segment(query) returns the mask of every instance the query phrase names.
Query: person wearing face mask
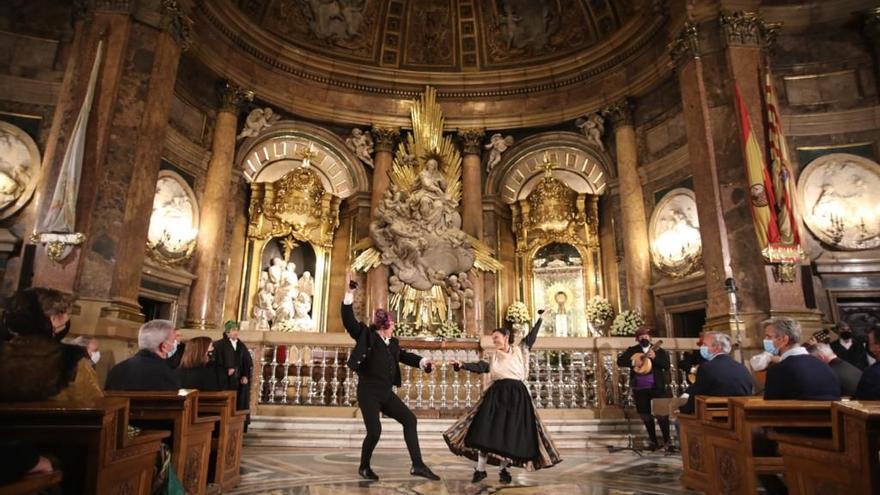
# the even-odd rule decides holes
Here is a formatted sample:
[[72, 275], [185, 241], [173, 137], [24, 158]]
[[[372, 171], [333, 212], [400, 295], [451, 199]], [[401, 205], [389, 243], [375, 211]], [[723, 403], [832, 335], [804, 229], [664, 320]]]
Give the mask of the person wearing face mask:
[[132, 357], [115, 365], [110, 371], [107, 378], [105, 390], [137, 391], [175, 391], [181, 388], [180, 380], [177, 374], [169, 365], [167, 361], [168, 356], [175, 347], [175, 325], [169, 320], [156, 319], [145, 323], [140, 328], [138, 334], [138, 341], [139, 351]]
[[79, 336], [69, 342], [73, 345], [79, 346], [84, 349], [88, 355], [93, 367], [96, 367], [101, 357], [98, 340], [94, 337], [90, 336]]
[[802, 333], [800, 323], [790, 318], [771, 318], [761, 323], [765, 333], [764, 346], [767, 351], [780, 357], [779, 363], [769, 368], [767, 372], [764, 394], [764, 400], [840, 400], [840, 383], [828, 365], [812, 357], [804, 347], [800, 345]]
[[172, 348], [168, 355], [167, 361], [171, 367], [175, 369], [179, 367], [185, 350], [186, 343], [182, 342], [182, 334], [179, 329], [175, 329], [173, 333], [174, 337], [174, 343]]
[[419, 446], [416, 416], [394, 392], [393, 387], [401, 385], [400, 363], [429, 372], [432, 368], [431, 360], [400, 348], [398, 340], [393, 336], [394, 324], [392, 315], [384, 309], [376, 309], [371, 326], [357, 320], [352, 307], [356, 285], [349, 274], [346, 281], [347, 290], [342, 303], [341, 314], [343, 325], [347, 332], [356, 343], [349, 356], [347, 366], [358, 374], [357, 399], [367, 432], [363, 442], [358, 473], [361, 478], [376, 481], [380, 478], [370, 467], [372, 454], [381, 436], [380, 413], [392, 418], [403, 425], [404, 438], [411, 460], [411, 475], [436, 480], [441, 479], [424, 464]]
[[703, 337], [703, 343], [700, 348], [700, 354], [706, 360], [697, 370], [696, 379], [689, 392], [688, 402], [681, 407], [680, 412], [687, 414], [694, 414], [696, 396], [747, 396], [753, 394], [753, 383], [751, 375], [745, 366], [731, 358], [730, 354], [732, 347], [730, 336], [720, 332], [708, 332]]
[[[651, 349], [651, 342], [650, 329], [645, 326], [636, 331], [635, 337], [638, 344], [630, 347], [620, 354], [617, 361], [618, 367], [630, 367], [630, 382], [637, 411], [644, 423], [651, 442], [650, 450], [656, 450], [660, 448], [656, 435], [655, 420], [651, 410], [651, 401], [655, 398], [669, 397], [670, 393], [666, 389], [667, 380], [666, 376], [670, 367], [670, 360], [669, 355], [663, 348]], [[633, 357], [638, 353], [645, 354], [641, 359], [650, 359], [652, 363], [651, 372], [644, 374], [637, 374], [633, 367]], [[670, 425], [668, 416], [658, 416], [657, 419], [666, 445], [671, 447], [670, 438]], [[637, 360], [636, 366], [641, 365], [641, 360]]]
[[868, 367], [868, 357], [865, 342], [861, 339], [854, 336], [853, 332], [848, 324], [842, 322], [837, 324], [836, 329], [839, 338], [830, 344], [831, 348], [838, 357], [844, 361], [848, 362], [859, 369], [863, 370]]
[[[865, 369], [859, 382], [855, 393], [853, 396], [853, 400], [872, 401], [880, 401], [880, 359], [873, 364]], [[880, 358], [880, 327], [875, 326], [868, 331], [868, 352], [876, 358]]]
[[221, 369], [217, 364], [213, 357], [214, 350], [213, 343], [209, 337], [195, 337], [187, 342], [180, 364], [176, 371], [180, 379], [182, 388], [195, 389], [205, 391], [221, 391], [226, 389], [226, 377]]
[[541, 421], [525, 383], [529, 373], [529, 355], [542, 323], [542, 309], [536, 322], [530, 331], [518, 344], [514, 344], [515, 336], [510, 328], [504, 327], [496, 329], [492, 334], [495, 351], [488, 360], [469, 363], [451, 362], [455, 370], [463, 369], [476, 373], [488, 373], [490, 385], [476, 405], [442, 435], [453, 454], [466, 457], [477, 462], [471, 482], [478, 483], [487, 477], [486, 464], [500, 465], [499, 480], [506, 484], [513, 481], [507, 466], [524, 467], [529, 470], [548, 468], [562, 461], [559, 453]]

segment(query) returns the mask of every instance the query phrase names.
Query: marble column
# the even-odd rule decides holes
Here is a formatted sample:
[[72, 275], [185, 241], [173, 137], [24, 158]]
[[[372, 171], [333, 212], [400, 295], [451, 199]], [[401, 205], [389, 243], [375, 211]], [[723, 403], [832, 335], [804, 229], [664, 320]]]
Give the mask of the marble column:
[[239, 192], [235, 196], [236, 200], [234, 204], [240, 209], [231, 212], [233, 220], [233, 229], [231, 234], [230, 247], [228, 258], [223, 313], [223, 320], [241, 320], [239, 312], [244, 264], [246, 253], [248, 219], [247, 208], [247, 195], [244, 184], [235, 185]]
[[[371, 206], [371, 219], [375, 218], [377, 210], [382, 201], [384, 194], [388, 189], [390, 184], [390, 174], [393, 162], [393, 150], [395, 142], [400, 133], [398, 128], [374, 126], [372, 130], [375, 151], [373, 160], [374, 164], [370, 206]], [[389, 270], [386, 265], [380, 265], [367, 273], [367, 307], [370, 314], [377, 308], [388, 308], [388, 286]]]
[[654, 309], [652, 296], [648, 288], [651, 283], [651, 269], [646, 217], [643, 192], [638, 171], [637, 143], [633, 123], [632, 103], [625, 98], [605, 109], [603, 113], [614, 126], [617, 161], [617, 171], [621, 203], [622, 231], [624, 242], [624, 258], [629, 309], [638, 311], [649, 326], [654, 322]]
[[213, 133], [211, 158], [208, 165], [204, 190], [200, 206], [200, 219], [196, 253], [195, 280], [191, 289], [186, 324], [187, 328], [211, 329], [216, 327], [218, 316], [216, 309], [216, 294], [219, 278], [218, 262], [220, 254], [224, 253], [228, 197], [231, 187], [232, 170], [234, 163], [235, 142], [238, 124], [238, 113], [243, 102], [253, 100], [253, 93], [229, 82], [224, 82], [220, 91], [220, 106], [218, 110]]
[[189, 46], [191, 20], [176, 2], [170, 0], [151, 7], [130, 2], [96, 2], [75, 25], [75, 33], [44, 157], [46, 174], [38, 189], [38, 218], [46, 214], [60, 166], [87, 84], [98, 43], [104, 40], [104, 53], [86, 136], [80, 188], [77, 200], [76, 231], [85, 234], [86, 241], [59, 263], [49, 261], [44, 246], [38, 246], [34, 260], [32, 285], [48, 286], [79, 294], [80, 311], [76, 321], [85, 321], [90, 330], [122, 335], [142, 322], [138, 298], [148, 227], [181, 52]]
[[[461, 204], [462, 228], [465, 233], [479, 240], [483, 240], [482, 182], [482, 164], [481, 160], [482, 142], [485, 132], [480, 128], [460, 129], [458, 133], [462, 143], [463, 158], [462, 163], [462, 200]], [[470, 335], [480, 335], [483, 324], [483, 276], [476, 270], [472, 270], [473, 275], [474, 295], [473, 306], [465, 310], [464, 329]], [[490, 327], [485, 331], [492, 331]]]
[[[772, 314], [796, 317], [809, 329], [818, 323], [818, 315], [805, 307], [803, 290], [799, 279], [789, 284], [776, 279], [772, 268], [763, 259], [752, 222], [749, 188], [744, 164], [743, 143], [734, 95], [734, 84], [738, 85], [758, 140], [765, 143], [762, 91], [763, 48], [775, 37], [775, 27], [764, 23], [756, 15], [733, 13], [699, 20], [686, 26], [672, 45], [671, 53], [678, 75], [701, 233], [707, 296], [707, 328], [728, 331], [734, 334], [741, 328], [744, 336], [760, 340], [758, 322]], [[725, 288], [726, 278], [733, 278], [738, 288], [739, 322], [735, 319]]]

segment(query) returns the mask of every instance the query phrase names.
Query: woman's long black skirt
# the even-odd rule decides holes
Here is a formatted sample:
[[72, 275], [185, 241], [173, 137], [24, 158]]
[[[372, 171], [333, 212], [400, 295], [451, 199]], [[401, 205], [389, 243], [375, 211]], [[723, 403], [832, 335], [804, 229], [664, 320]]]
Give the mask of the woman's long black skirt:
[[451, 451], [455, 454], [475, 460], [480, 452], [487, 454], [489, 464], [497, 465], [506, 460], [510, 465], [533, 470], [549, 467], [561, 461], [557, 450], [541, 422], [527, 388], [523, 382], [511, 379], [495, 381], [471, 410], [444, 433], [444, 438]]

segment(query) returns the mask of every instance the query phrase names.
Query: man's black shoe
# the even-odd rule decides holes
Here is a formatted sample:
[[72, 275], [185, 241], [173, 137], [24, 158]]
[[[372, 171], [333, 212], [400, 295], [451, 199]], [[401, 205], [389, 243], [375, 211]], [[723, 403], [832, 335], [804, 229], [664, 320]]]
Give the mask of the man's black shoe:
[[375, 481], [378, 481], [379, 479], [378, 475], [369, 467], [364, 467], [359, 469], [358, 473], [362, 478]]
[[499, 478], [500, 482], [504, 484], [508, 484], [512, 482], [512, 477], [510, 473], [507, 469], [502, 469], [499, 474]]
[[420, 466], [413, 466], [411, 469], [410, 474], [414, 476], [418, 476], [426, 478], [432, 480], [440, 480], [440, 477], [433, 473], [425, 464]]
[[485, 471], [479, 471], [475, 469], [474, 472], [472, 479], [472, 483], [477, 483], [481, 481], [487, 477], [487, 472]]

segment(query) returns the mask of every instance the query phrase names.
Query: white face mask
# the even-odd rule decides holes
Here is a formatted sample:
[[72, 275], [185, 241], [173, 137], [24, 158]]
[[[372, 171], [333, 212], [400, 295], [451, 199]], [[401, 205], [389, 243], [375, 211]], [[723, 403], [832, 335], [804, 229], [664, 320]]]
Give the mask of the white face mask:
[[93, 364], [97, 364], [99, 361], [101, 356], [100, 351], [96, 351], [90, 355], [90, 358], [93, 363]]

